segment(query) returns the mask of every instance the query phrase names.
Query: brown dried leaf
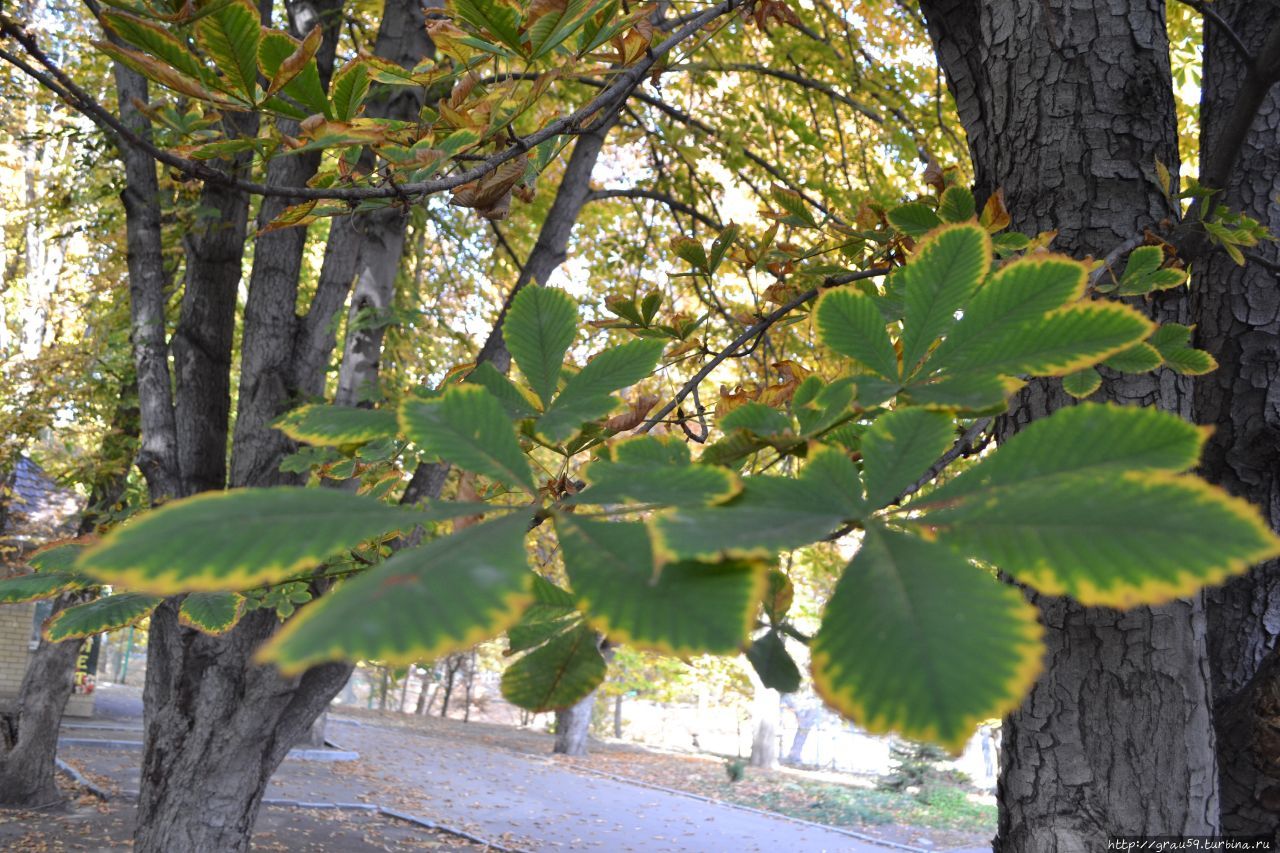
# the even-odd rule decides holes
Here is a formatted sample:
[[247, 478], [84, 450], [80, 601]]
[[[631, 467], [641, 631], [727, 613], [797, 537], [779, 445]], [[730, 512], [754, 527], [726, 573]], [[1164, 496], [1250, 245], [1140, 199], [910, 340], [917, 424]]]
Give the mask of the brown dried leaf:
[[604, 423], [604, 428], [618, 432], [628, 431], [635, 428], [641, 424], [650, 410], [656, 406], [660, 398], [654, 394], [642, 394], [630, 404], [627, 411], [607, 419]]

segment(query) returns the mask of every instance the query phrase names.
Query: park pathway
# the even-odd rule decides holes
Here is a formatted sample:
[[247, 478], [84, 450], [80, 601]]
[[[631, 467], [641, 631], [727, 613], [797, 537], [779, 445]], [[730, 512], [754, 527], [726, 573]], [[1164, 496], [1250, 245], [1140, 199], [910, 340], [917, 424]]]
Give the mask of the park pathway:
[[[857, 839], [836, 830], [574, 771], [553, 761], [430, 732], [331, 717], [329, 735], [343, 747], [360, 753], [358, 762], [286, 761], [272, 779], [267, 798], [312, 803], [352, 803], [375, 804], [458, 828], [516, 849], [533, 851], [572, 850], [734, 853], [757, 851], [884, 853], [891, 848]], [[87, 770], [112, 779], [126, 794], [137, 790], [139, 750], [92, 747], [79, 743], [63, 747], [61, 755]], [[139, 722], [140, 710], [122, 697], [111, 697], [102, 708], [114, 724], [124, 727]]]

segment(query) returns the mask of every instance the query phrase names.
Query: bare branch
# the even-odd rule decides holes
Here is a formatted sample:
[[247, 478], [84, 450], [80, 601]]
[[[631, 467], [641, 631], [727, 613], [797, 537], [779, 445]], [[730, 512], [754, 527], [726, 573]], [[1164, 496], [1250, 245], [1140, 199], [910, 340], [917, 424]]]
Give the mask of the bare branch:
[[659, 202], [676, 212], [681, 213], [697, 220], [710, 229], [718, 231], [723, 229], [722, 224], [691, 206], [665, 193], [653, 190], [638, 188], [616, 189], [593, 190], [587, 197], [586, 201], [597, 201], [617, 198], [638, 199], [645, 199]]
[[1199, 0], [1177, 0], [1181, 3], [1193, 9], [1206, 19], [1218, 26], [1229, 39], [1246, 65], [1251, 66], [1255, 65], [1255, 59], [1241, 37], [1219, 13]]
[[751, 346], [754, 339], [761, 335], [793, 310], [815, 298], [821, 291], [830, 287], [855, 281], [887, 275], [892, 267], [878, 267], [869, 270], [829, 277], [821, 285], [798, 296], [766, 315], [739, 335], [724, 349], [711, 359], [680, 388], [672, 399], [637, 429], [636, 434], [647, 433], [680, 405], [715, 368], [745, 347]]

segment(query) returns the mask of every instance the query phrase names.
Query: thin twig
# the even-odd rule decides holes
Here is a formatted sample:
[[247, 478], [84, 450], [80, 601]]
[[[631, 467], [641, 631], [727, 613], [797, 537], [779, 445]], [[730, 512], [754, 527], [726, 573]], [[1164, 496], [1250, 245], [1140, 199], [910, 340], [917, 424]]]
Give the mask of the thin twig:
[[205, 164], [175, 155], [161, 149], [134, 133], [73, 81], [42, 51], [32, 35], [6, 16], [0, 15], [0, 34], [15, 39], [48, 73], [32, 68], [7, 51], [0, 51], [0, 57], [31, 76], [101, 126], [158, 161], [196, 178], [261, 196], [282, 196], [300, 200], [336, 200], [355, 201], [404, 195], [421, 197], [452, 189], [479, 179], [535, 146], [557, 136], [582, 134], [592, 130], [587, 121], [598, 115], [596, 123], [604, 120], [633, 94], [659, 60], [682, 42], [695, 35], [707, 24], [743, 5], [746, 0], [724, 0], [704, 10], [661, 43], [647, 51], [645, 57], [622, 73], [595, 98], [570, 114], [524, 137], [515, 137], [515, 143], [496, 153], [474, 168], [447, 177], [393, 186], [326, 188], [272, 186], [240, 179]]
[[636, 430], [636, 434], [647, 433], [677, 407], [714, 369], [756, 338], [762, 335], [776, 323], [792, 311], [816, 297], [823, 289], [859, 280], [888, 275], [892, 267], [878, 267], [870, 270], [829, 277], [819, 286], [803, 293], [762, 318], [739, 335], [723, 350], [711, 359], [680, 388], [672, 399]]

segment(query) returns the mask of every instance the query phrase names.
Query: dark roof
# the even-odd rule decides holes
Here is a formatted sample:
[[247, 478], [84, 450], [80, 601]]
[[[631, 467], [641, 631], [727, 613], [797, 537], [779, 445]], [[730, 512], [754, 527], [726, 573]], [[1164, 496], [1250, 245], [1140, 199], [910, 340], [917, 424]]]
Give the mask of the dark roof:
[[74, 526], [74, 518], [80, 507], [77, 495], [72, 491], [58, 486], [40, 466], [26, 456], [20, 456], [7, 481], [11, 489], [2, 533], [5, 544], [25, 550], [53, 538], [71, 534]]

